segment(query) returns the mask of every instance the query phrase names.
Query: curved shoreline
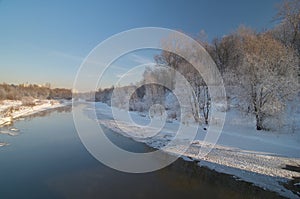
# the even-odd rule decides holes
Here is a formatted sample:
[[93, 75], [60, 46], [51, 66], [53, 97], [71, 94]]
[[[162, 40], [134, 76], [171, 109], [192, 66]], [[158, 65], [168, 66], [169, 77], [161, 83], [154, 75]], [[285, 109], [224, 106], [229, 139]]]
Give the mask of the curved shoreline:
[[[283, 169], [287, 164], [300, 165], [300, 159], [295, 157], [287, 156], [283, 156], [279, 154], [263, 152], [256, 150], [247, 150], [236, 147], [217, 144], [209, 154], [203, 159], [199, 159], [198, 154], [200, 147], [208, 147], [209, 143], [205, 143], [201, 140], [195, 140], [187, 151], [183, 154], [181, 153], [180, 144], [177, 146], [167, 148], [166, 153], [178, 155], [181, 154], [183, 159], [187, 161], [195, 161], [201, 167], [206, 167], [217, 172], [232, 175], [239, 180], [241, 180], [252, 183], [257, 186], [267, 190], [273, 191], [287, 198], [298, 198], [300, 196], [283, 186], [294, 178], [292, 177], [300, 177], [300, 173], [294, 171]], [[110, 106], [102, 105], [97, 119], [100, 124], [113, 131], [126, 137], [131, 137], [134, 141], [145, 143], [146, 145], [155, 149], [159, 149], [164, 146], [175, 136], [171, 133], [171, 129], [165, 129], [161, 131], [161, 133], [152, 138], [144, 138], [135, 139], [136, 133], [141, 132], [146, 133], [147, 129], [145, 128], [140, 129], [134, 128], [125, 122], [120, 122], [116, 124], [111, 116]], [[138, 114], [132, 113], [131, 114], [135, 119], [139, 118]], [[247, 137], [245, 137], [250, 141], [254, 141]], [[293, 146], [288, 146], [294, 150]], [[127, 130], [124, 132], [120, 129]], [[234, 137], [237, 139], [241, 137]], [[140, 118], [141, 120], [146, 118]]]

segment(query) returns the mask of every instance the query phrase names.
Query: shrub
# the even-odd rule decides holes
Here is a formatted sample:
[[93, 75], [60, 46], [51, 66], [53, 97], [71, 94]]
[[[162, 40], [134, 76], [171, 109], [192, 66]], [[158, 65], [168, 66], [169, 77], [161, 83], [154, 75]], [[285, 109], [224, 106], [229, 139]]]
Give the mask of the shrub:
[[35, 103], [33, 98], [31, 97], [23, 97], [22, 100], [22, 105], [25, 106], [32, 106], [30, 107], [35, 106]]

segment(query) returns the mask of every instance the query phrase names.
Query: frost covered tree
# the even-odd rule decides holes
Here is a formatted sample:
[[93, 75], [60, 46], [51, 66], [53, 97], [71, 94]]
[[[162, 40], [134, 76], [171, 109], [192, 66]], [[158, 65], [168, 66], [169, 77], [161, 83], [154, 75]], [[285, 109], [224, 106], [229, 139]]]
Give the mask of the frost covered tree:
[[[174, 88], [174, 85], [179, 85], [181, 84], [177, 79], [175, 72], [176, 71], [183, 75], [189, 83], [193, 89], [193, 93], [186, 93], [186, 91], [178, 92], [186, 96], [191, 104], [192, 109], [190, 110], [196, 122], [201, 121], [201, 115], [207, 124], [210, 110], [210, 101], [211, 101], [207, 86], [202, 77], [192, 64], [188, 62], [183, 58], [177, 54], [173, 53], [172, 52], [179, 52], [183, 52], [186, 57], [193, 59], [199, 60], [203, 59], [203, 55], [194, 51], [195, 47], [191, 45], [191, 42], [187, 41], [183, 38], [177, 37], [172, 35], [162, 41], [162, 45], [164, 49], [172, 49], [171, 53], [163, 50], [161, 54], [155, 57], [158, 64], [163, 65], [169, 66], [173, 69], [171, 74], [172, 80], [172, 88]], [[206, 47], [209, 45], [204, 42], [200, 39], [204, 36], [200, 36], [202, 37], [197, 39], [197, 40], [202, 46]]]
[[[111, 97], [111, 106], [113, 106], [122, 109], [136, 110], [135, 105], [138, 101], [139, 103], [139, 98], [136, 92], [135, 91], [137, 90], [137, 86], [135, 85], [131, 85], [127, 86], [120, 86], [116, 87], [112, 90]], [[128, 106], [129, 104], [129, 108]]]
[[189, 83], [185, 80], [183, 76], [179, 76], [179, 74], [175, 74], [176, 80], [174, 92], [176, 95], [176, 97], [180, 99], [180, 105], [179, 109], [180, 107], [181, 116], [182, 114], [181, 122], [187, 124], [191, 121], [193, 120], [194, 121], [199, 122], [199, 109], [198, 102], [196, 98], [195, 93], [191, 92], [193, 91], [187, 88], [189, 88], [194, 89], [188, 86]]
[[275, 36], [285, 44], [296, 49], [299, 54], [300, 52], [300, 0], [286, 0], [279, 4], [278, 9], [277, 16], [276, 14], [275, 19], [279, 20], [280, 24], [273, 31]]
[[[151, 105], [158, 104], [165, 106], [165, 101], [166, 93], [167, 89], [171, 88], [172, 80], [170, 73], [169, 73], [167, 68], [160, 67], [160, 68], [147, 67], [143, 75], [143, 84], [145, 88], [145, 91], [144, 100], [146, 108], [149, 108]], [[156, 83], [148, 83], [150, 82], [158, 82]]]
[[[276, 17], [275, 15], [275, 20], [277, 20], [280, 22], [274, 29], [270, 31], [274, 36], [277, 39], [283, 43], [283, 44], [296, 50], [297, 53], [300, 54], [300, 0], [285, 0], [280, 4], [278, 6], [278, 11]], [[300, 71], [298, 75], [300, 79]], [[300, 70], [300, 64], [298, 67], [299, 67]]]
[[[176, 76], [175, 71], [178, 71], [181, 65], [186, 64], [186, 61], [180, 56], [172, 52], [167, 51], [163, 50], [161, 53], [161, 54], [155, 56], [155, 60], [158, 65], [163, 66], [167, 66], [173, 68], [172, 73], [171, 71], [170, 89], [173, 90], [176, 82]], [[173, 49], [174, 51], [177, 49], [182, 48], [182, 46], [178, 44], [180, 43], [179, 38], [173, 37], [175, 36], [171, 36], [167, 38], [165, 38], [162, 42], [163, 49], [164, 48]]]
[[254, 114], [256, 119], [256, 129], [259, 130], [266, 129], [266, 119], [276, 115], [281, 114], [285, 107], [285, 103], [288, 97], [296, 93], [298, 89], [297, 72], [298, 63], [298, 58], [293, 50], [285, 46], [276, 40], [269, 34], [257, 34], [248, 30], [242, 29], [237, 32], [240, 41], [239, 46], [240, 55], [242, 58], [240, 63], [237, 68], [236, 72], [238, 77], [237, 83], [241, 86], [238, 95], [242, 101], [246, 104], [248, 111]]
[[112, 93], [114, 89], [114, 87], [110, 87], [112, 88], [107, 88], [103, 89], [99, 88], [99, 89], [95, 94], [95, 100], [98, 101], [109, 104], [110, 105]]

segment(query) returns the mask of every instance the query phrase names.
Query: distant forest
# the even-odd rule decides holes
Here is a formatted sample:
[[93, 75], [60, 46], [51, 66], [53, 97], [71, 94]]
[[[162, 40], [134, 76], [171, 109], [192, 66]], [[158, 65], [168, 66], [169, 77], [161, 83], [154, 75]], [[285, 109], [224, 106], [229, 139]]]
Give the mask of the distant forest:
[[55, 88], [51, 89], [49, 84], [44, 85], [28, 84], [20, 84], [18, 85], [10, 84], [2, 83], [4, 84], [0, 84], [0, 100], [23, 100], [24, 98], [43, 99], [68, 99], [68, 100], [72, 99], [72, 94], [71, 89], [59, 88]]

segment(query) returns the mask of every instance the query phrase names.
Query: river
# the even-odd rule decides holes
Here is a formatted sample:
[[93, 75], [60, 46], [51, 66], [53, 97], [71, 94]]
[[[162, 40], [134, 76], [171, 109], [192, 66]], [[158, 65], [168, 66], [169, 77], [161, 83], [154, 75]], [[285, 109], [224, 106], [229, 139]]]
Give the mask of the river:
[[[237, 180], [232, 176], [218, 173], [207, 168], [201, 168], [194, 162], [189, 162], [179, 159], [167, 167], [158, 171], [142, 174], [130, 174], [114, 170], [102, 164], [92, 157], [82, 144], [75, 129], [70, 106], [54, 110], [45, 111], [15, 122], [13, 126], [20, 130], [17, 136], [0, 135], [0, 142], [7, 142], [8, 146], [0, 147], [0, 198], [81, 198], [175, 198], [251, 198], [281, 198], [276, 194], [262, 189], [245, 182]], [[106, 135], [121, 147], [134, 152], [145, 152], [153, 150], [144, 144], [136, 142], [106, 129]], [[3, 127], [3, 129], [12, 127]]]

